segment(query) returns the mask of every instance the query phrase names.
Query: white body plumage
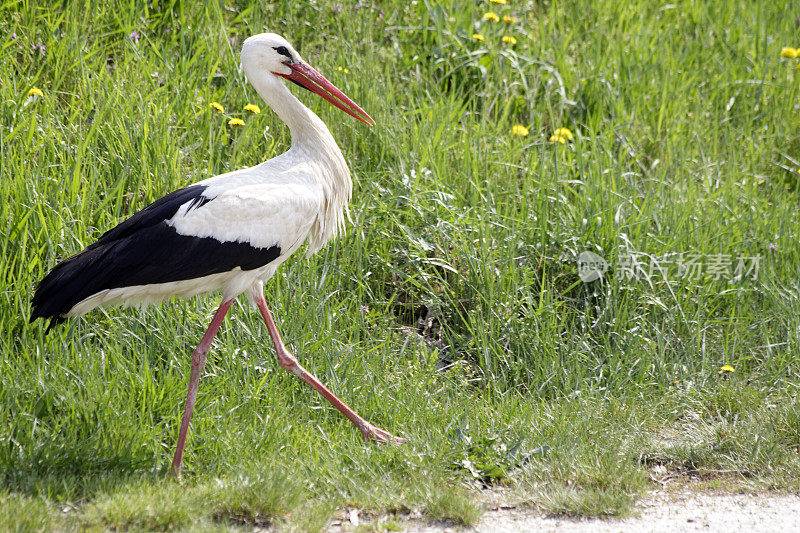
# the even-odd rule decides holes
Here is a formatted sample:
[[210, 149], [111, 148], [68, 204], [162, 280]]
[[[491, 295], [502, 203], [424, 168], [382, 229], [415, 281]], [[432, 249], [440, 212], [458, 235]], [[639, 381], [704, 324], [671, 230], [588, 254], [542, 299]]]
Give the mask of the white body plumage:
[[[243, 270], [238, 267], [226, 272], [171, 282], [129, 286], [102, 290], [79, 302], [66, 315], [80, 316], [99, 306], [118, 305], [149, 305], [174, 297], [189, 297], [222, 289], [226, 300], [252, 289], [252, 295], [261, 293], [264, 284], [284, 261], [308, 241], [307, 257], [321, 249], [343, 225], [352, 187], [349, 170], [343, 157], [326, 128], [321, 134], [327, 134], [336, 151], [308, 149], [304, 144], [296, 144], [282, 155], [252, 167], [213, 177], [194, 184], [206, 187], [202, 195], [212, 199], [198, 209], [189, 207], [193, 200], [186, 201], [166, 223], [186, 238], [207, 237], [224, 242], [241, 242], [260, 248], [279, 247], [280, 255], [268, 264], [253, 270]], [[201, 261], [209, 258], [195, 258]]]

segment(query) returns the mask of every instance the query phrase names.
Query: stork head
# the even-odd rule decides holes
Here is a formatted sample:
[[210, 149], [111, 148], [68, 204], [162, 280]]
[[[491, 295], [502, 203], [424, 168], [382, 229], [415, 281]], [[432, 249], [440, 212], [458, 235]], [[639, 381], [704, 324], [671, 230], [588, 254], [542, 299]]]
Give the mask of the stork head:
[[246, 74], [248, 68], [254, 68], [260, 71], [265, 71], [288, 80], [308, 90], [317, 94], [338, 108], [355, 118], [371, 126], [376, 122], [361, 108], [321, 74], [302, 59], [299, 54], [285, 38], [273, 33], [263, 33], [252, 36], [245, 40], [241, 53], [242, 61]]

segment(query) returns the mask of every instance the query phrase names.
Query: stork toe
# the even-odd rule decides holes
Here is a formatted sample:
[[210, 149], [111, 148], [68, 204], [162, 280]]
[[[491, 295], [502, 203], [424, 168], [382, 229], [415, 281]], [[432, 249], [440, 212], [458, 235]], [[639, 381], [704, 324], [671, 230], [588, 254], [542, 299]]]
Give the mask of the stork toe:
[[388, 432], [371, 424], [365, 424], [367, 425], [361, 428], [362, 433], [365, 441], [372, 441], [378, 444], [391, 444], [398, 445], [407, 442], [406, 438], [395, 436]]

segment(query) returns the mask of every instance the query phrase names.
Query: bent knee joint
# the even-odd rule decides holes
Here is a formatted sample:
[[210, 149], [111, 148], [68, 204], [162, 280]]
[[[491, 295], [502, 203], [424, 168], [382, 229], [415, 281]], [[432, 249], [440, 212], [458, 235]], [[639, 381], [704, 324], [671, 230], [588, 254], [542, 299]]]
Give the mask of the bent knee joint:
[[300, 375], [303, 371], [303, 369], [296, 359], [292, 355], [288, 353], [283, 354], [279, 354], [278, 358], [279, 360], [279, 364], [285, 369], [295, 375]]

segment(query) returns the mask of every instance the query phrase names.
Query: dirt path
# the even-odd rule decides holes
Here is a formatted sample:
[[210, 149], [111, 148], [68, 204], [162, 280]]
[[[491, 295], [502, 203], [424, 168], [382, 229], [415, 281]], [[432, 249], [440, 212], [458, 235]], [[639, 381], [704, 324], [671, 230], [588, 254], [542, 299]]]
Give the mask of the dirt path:
[[[484, 533], [561, 532], [599, 533], [612, 532], [716, 532], [731, 533], [736, 531], [757, 532], [800, 532], [800, 497], [796, 496], [697, 493], [688, 491], [655, 492], [640, 505], [641, 515], [625, 519], [576, 519], [545, 516], [532, 510], [518, 509], [495, 509], [487, 511], [475, 528], [465, 530]], [[408, 532], [435, 533], [465, 531], [450, 524], [428, 524], [413, 520], [398, 520], [394, 522]], [[334, 524], [333, 531], [352, 531], [356, 525], [347, 520]]]
[[[482, 532], [500, 532], [517, 533], [524, 531], [597, 533], [604, 532], [705, 532], [762, 531], [767, 532], [788, 531], [800, 531], [800, 498], [795, 496], [713, 495], [688, 492], [654, 494], [642, 504], [640, 517], [617, 520], [550, 518], [530, 511], [508, 510], [488, 511], [475, 530]], [[443, 529], [425, 528], [418, 531], [443, 531]]]

